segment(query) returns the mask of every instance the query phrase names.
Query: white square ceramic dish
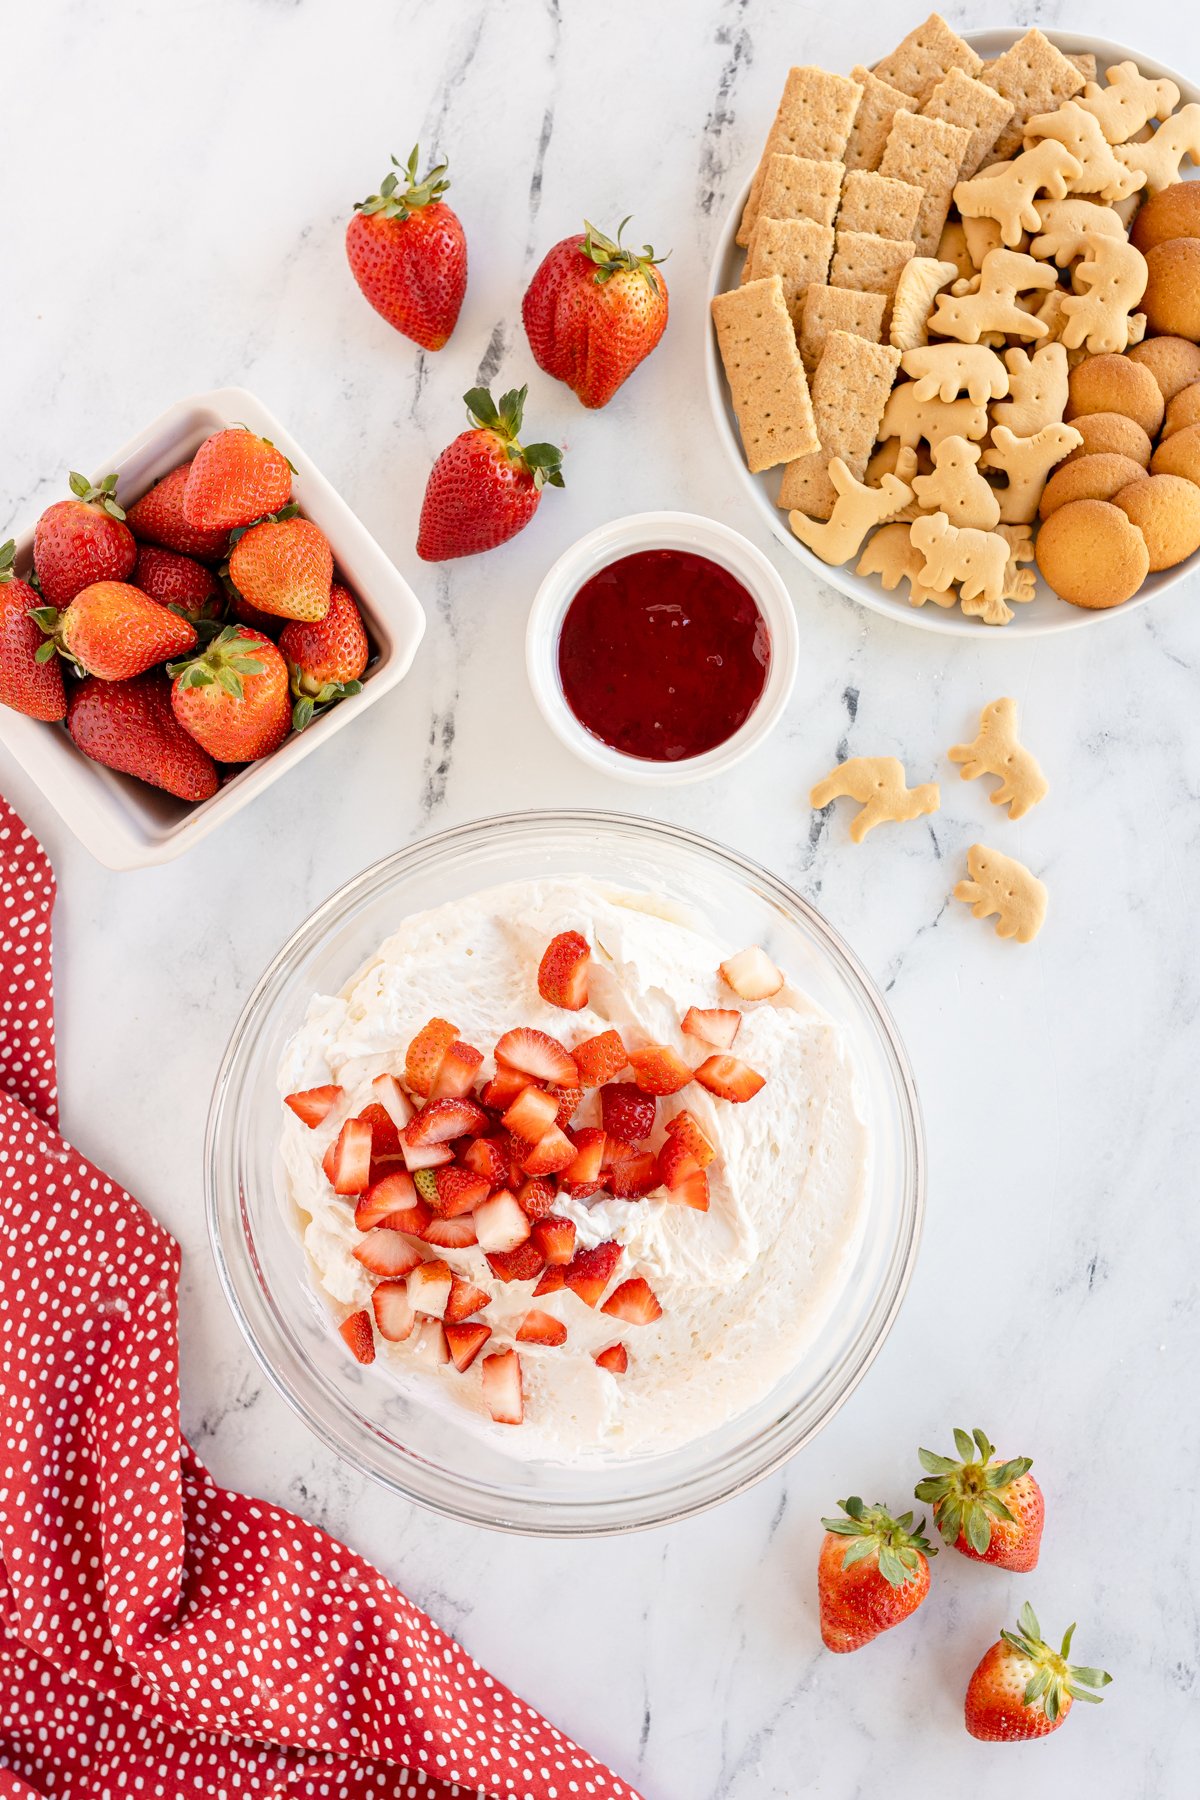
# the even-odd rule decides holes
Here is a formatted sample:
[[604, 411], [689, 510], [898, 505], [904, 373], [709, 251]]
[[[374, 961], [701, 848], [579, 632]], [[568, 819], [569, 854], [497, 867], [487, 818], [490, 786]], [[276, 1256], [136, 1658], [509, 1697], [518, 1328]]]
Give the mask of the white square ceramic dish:
[[[412, 589], [345, 502], [269, 410], [250, 391], [232, 387], [194, 395], [177, 403], [101, 464], [96, 479], [114, 470], [120, 475], [118, 495], [127, 506], [176, 465], [190, 457], [207, 435], [231, 423], [241, 423], [274, 442], [295, 468], [294, 495], [303, 510], [328, 537], [337, 567], [358, 599], [373, 655], [361, 692], [332, 707], [268, 758], [246, 766], [206, 801], [194, 806], [93, 762], [78, 751], [65, 731], [0, 706], [0, 742], [35, 782], [78, 838], [103, 864], [118, 871], [166, 862], [202, 839], [396, 686], [410, 667], [425, 629], [425, 615]], [[16, 564], [25, 573], [32, 559], [33, 523], [16, 535]]]
[[[1200, 558], [1194, 557], [1174, 568], [1149, 576], [1134, 598], [1109, 610], [1085, 610], [1058, 599], [1039, 575], [1034, 600], [1014, 608], [1013, 620], [1002, 628], [985, 627], [956, 608], [912, 607], [899, 591], [887, 593], [878, 578], [858, 576], [851, 565], [836, 567], [825, 564], [791, 534], [785, 514], [774, 504], [782, 472], [778, 468], [754, 475], [747, 469], [711, 322], [706, 326], [705, 363], [709, 401], [717, 435], [761, 521], [812, 576], [878, 613], [918, 628], [976, 641], [1007, 642], [1114, 622], [1129, 615], [1200, 570]], [[1059, 32], [1047, 29], [1044, 34], [1064, 52], [1093, 51], [1097, 56], [1101, 80], [1107, 66], [1133, 59], [1148, 77], [1173, 79], [1181, 91], [1181, 106], [1200, 100], [1200, 89], [1176, 72], [1137, 51], [1090, 34], [1086, 30]], [[749, 178], [737, 195], [721, 230], [710, 271], [711, 296], [738, 285], [745, 254], [734, 242], [749, 186]], [[1005, 52], [1027, 29], [1023, 26], [962, 33], [966, 40], [986, 62]], [[1184, 165], [1182, 180], [1200, 175], [1200, 170]]]

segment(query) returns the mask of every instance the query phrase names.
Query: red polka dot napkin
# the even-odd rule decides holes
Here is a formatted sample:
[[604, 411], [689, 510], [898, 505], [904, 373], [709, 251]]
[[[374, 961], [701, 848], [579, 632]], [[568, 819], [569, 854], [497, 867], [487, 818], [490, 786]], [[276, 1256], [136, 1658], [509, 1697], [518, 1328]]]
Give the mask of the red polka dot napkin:
[[51, 964], [52, 873], [43, 851], [0, 797], [0, 1599], [0, 1800], [39, 1795], [85, 1800], [139, 1796], [319, 1800], [448, 1800], [449, 1795], [538, 1800], [637, 1796], [475, 1664], [451, 1638], [358, 1556], [281, 1508], [219, 1489], [183, 1440], [179, 1428], [176, 1342], [178, 1246], [135, 1201], [57, 1135]]

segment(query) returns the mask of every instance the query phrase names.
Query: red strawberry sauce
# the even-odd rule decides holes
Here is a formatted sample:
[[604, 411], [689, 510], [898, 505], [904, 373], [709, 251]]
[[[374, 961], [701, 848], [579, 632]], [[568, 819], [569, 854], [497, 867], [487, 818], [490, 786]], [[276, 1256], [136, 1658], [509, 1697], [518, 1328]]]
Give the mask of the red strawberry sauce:
[[727, 741], [753, 712], [767, 681], [771, 652], [768, 627], [747, 587], [720, 565], [697, 553], [666, 548], [639, 552], [613, 562], [586, 581], [568, 606], [559, 638], [558, 665], [565, 699], [573, 714], [590, 733], [618, 751], [645, 761], [672, 762], [697, 756]]

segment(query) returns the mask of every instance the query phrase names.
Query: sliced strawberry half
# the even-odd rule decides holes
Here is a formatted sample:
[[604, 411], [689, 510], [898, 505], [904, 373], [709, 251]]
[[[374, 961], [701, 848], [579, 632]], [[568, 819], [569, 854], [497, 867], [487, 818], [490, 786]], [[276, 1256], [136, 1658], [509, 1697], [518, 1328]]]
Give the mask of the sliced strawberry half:
[[314, 1128], [323, 1121], [342, 1098], [343, 1090], [339, 1085], [329, 1084], [293, 1093], [285, 1097], [285, 1104], [310, 1128]]
[[436, 1168], [446, 1165], [454, 1161], [454, 1151], [451, 1143], [428, 1143], [412, 1145], [402, 1136], [401, 1147], [405, 1167], [415, 1176], [420, 1171], [432, 1172]]
[[456, 1028], [446, 1020], [436, 1017], [426, 1023], [411, 1041], [405, 1058], [405, 1077], [407, 1085], [412, 1092], [427, 1098], [432, 1095], [442, 1063], [450, 1047], [459, 1038]]
[[444, 1098], [428, 1102], [414, 1117], [405, 1129], [404, 1143], [411, 1147], [445, 1144], [458, 1137], [480, 1135], [488, 1130], [487, 1116], [479, 1105], [467, 1098]]
[[591, 953], [587, 940], [577, 931], [567, 931], [554, 937], [543, 954], [538, 971], [538, 990], [541, 998], [549, 1004], [568, 1010], [581, 1011], [588, 1003], [588, 969]]
[[424, 1239], [433, 1217], [429, 1207], [418, 1197], [411, 1204], [398, 1206], [385, 1215], [386, 1224], [380, 1220], [381, 1228], [403, 1232], [418, 1238]]
[[322, 1162], [323, 1171], [336, 1193], [343, 1195], [361, 1194], [369, 1184], [372, 1144], [371, 1124], [353, 1118], [344, 1123], [338, 1136], [328, 1148]]
[[574, 1253], [576, 1238], [576, 1228], [573, 1221], [554, 1215], [536, 1220], [531, 1232], [531, 1239], [545, 1257], [548, 1263], [554, 1265], [565, 1265], [570, 1262]]
[[359, 1309], [347, 1317], [339, 1326], [339, 1331], [357, 1361], [361, 1364], [371, 1364], [375, 1358], [375, 1346], [371, 1315], [366, 1309]]
[[517, 1341], [535, 1343], [548, 1346], [560, 1346], [567, 1341], [567, 1326], [545, 1310], [531, 1309], [525, 1316], [516, 1334]]
[[470, 1093], [478, 1077], [478, 1073], [483, 1061], [483, 1054], [477, 1048], [456, 1039], [448, 1047], [438, 1069], [431, 1093], [432, 1099], [464, 1097]]
[[609, 1137], [628, 1145], [638, 1145], [649, 1137], [654, 1127], [657, 1103], [652, 1095], [642, 1092], [634, 1083], [611, 1083], [602, 1088], [600, 1095], [603, 1126]]
[[719, 971], [723, 980], [740, 998], [750, 1001], [766, 999], [778, 992], [783, 986], [783, 975], [759, 946], [753, 946], [736, 954], [720, 964]]
[[663, 1096], [678, 1092], [693, 1079], [693, 1071], [678, 1053], [668, 1045], [652, 1045], [630, 1054], [629, 1059], [637, 1085], [644, 1093]]
[[406, 1236], [394, 1229], [379, 1227], [368, 1231], [354, 1248], [352, 1254], [361, 1265], [372, 1273], [390, 1279], [405, 1277], [422, 1263], [422, 1256]]
[[415, 1204], [416, 1191], [412, 1177], [403, 1170], [397, 1170], [374, 1182], [360, 1198], [355, 1208], [355, 1223], [359, 1230], [366, 1231], [385, 1222], [391, 1222], [391, 1214], [405, 1212]]
[[482, 1391], [485, 1403], [492, 1418], [496, 1422], [519, 1426], [523, 1420], [523, 1388], [520, 1358], [515, 1351], [509, 1349], [485, 1356], [481, 1368]]
[[452, 1218], [433, 1217], [425, 1228], [422, 1234], [425, 1240], [432, 1245], [449, 1249], [464, 1249], [477, 1244], [477, 1233], [473, 1215], [467, 1214]]
[[512, 1193], [507, 1190], [501, 1190], [483, 1201], [475, 1210], [474, 1219], [479, 1246], [486, 1252], [507, 1252], [524, 1243], [530, 1235], [530, 1221]]
[[623, 1039], [614, 1028], [584, 1040], [571, 1051], [579, 1073], [579, 1081], [583, 1087], [600, 1087], [614, 1079], [627, 1066], [628, 1058]]
[[487, 1199], [491, 1189], [487, 1178], [452, 1165], [435, 1171], [435, 1198], [429, 1202], [436, 1216], [443, 1219], [451, 1219], [474, 1211], [477, 1206]]
[[565, 1288], [565, 1269], [563, 1265], [551, 1263], [547, 1265], [533, 1290], [533, 1297], [539, 1297]]
[[444, 1366], [449, 1360], [449, 1351], [444, 1329], [440, 1320], [425, 1318], [417, 1322], [417, 1328], [412, 1341], [412, 1354], [420, 1360], [434, 1366]]
[[480, 1323], [446, 1323], [443, 1327], [450, 1357], [459, 1373], [465, 1372], [492, 1334], [491, 1328]]
[[411, 1335], [415, 1322], [415, 1315], [409, 1299], [407, 1281], [402, 1279], [380, 1281], [374, 1289], [371, 1297], [376, 1326], [381, 1336], [389, 1342], [403, 1342]]
[[662, 1308], [647, 1281], [642, 1276], [634, 1276], [623, 1281], [604, 1302], [600, 1310], [604, 1313], [632, 1324], [651, 1324], [662, 1316]]
[[658, 1184], [657, 1159], [654, 1153], [647, 1149], [639, 1149], [610, 1139], [606, 1150], [607, 1166], [606, 1178], [608, 1186], [614, 1197], [629, 1200], [641, 1199]]
[[551, 1036], [533, 1028], [521, 1027], [505, 1033], [495, 1045], [495, 1060], [538, 1081], [552, 1083], [564, 1087], [578, 1086], [578, 1070], [572, 1057], [562, 1044]]
[[556, 1192], [549, 1182], [541, 1178], [535, 1177], [521, 1183], [516, 1194], [516, 1198], [523, 1211], [530, 1220], [537, 1220], [550, 1213], [556, 1198]]
[[490, 1305], [490, 1296], [486, 1290], [456, 1274], [452, 1280], [450, 1295], [446, 1305], [444, 1316], [447, 1324], [459, 1323]]
[[508, 1185], [510, 1177], [510, 1165], [498, 1142], [492, 1138], [478, 1138], [472, 1140], [463, 1152], [461, 1159], [464, 1167], [487, 1181], [491, 1192]]
[[545, 1090], [532, 1084], [525, 1087], [503, 1115], [502, 1122], [507, 1130], [531, 1144], [537, 1144], [557, 1122], [558, 1100]]
[[669, 1136], [677, 1137], [695, 1158], [702, 1169], [707, 1168], [716, 1156], [716, 1149], [705, 1134], [692, 1113], [686, 1107], [666, 1123], [666, 1130]]
[[558, 1173], [563, 1170], [575, 1159], [575, 1146], [562, 1130], [553, 1125], [529, 1151], [522, 1161], [522, 1167], [529, 1176], [541, 1176]]
[[382, 1073], [374, 1078], [371, 1084], [376, 1103], [382, 1106], [396, 1127], [398, 1133], [402, 1133], [413, 1116], [414, 1108], [412, 1103], [396, 1076], [390, 1073]]
[[400, 1133], [387, 1110], [378, 1102], [370, 1102], [357, 1117], [370, 1126], [372, 1135], [372, 1159], [382, 1159], [401, 1155]]
[[624, 1374], [628, 1367], [628, 1354], [624, 1343], [617, 1342], [596, 1353], [594, 1359], [599, 1366], [614, 1374]]
[[509, 1251], [489, 1253], [487, 1259], [492, 1272], [500, 1279], [506, 1282], [519, 1281], [532, 1281], [540, 1275], [545, 1265], [543, 1254], [530, 1240]]
[[741, 1027], [742, 1016], [739, 1011], [727, 1009], [698, 1009], [691, 1006], [683, 1019], [681, 1028], [685, 1035], [693, 1036], [713, 1049], [724, 1050], [730, 1049]]
[[546, 1091], [557, 1100], [556, 1123], [561, 1130], [568, 1128], [583, 1099], [583, 1090], [581, 1086], [563, 1087], [552, 1085]]
[[421, 1315], [441, 1319], [444, 1315], [450, 1295], [453, 1277], [449, 1265], [438, 1258], [422, 1263], [411, 1271], [408, 1278], [409, 1298], [415, 1312]]
[[737, 1103], [746, 1102], [755, 1096], [765, 1084], [765, 1079], [746, 1063], [730, 1055], [712, 1055], [695, 1071], [696, 1079], [709, 1091], [718, 1097]]
[[604, 1161], [608, 1135], [604, 1129], [593, 1127], [583, 1127], [573, 1134], [576, 1156], [563, 1172], [565, 1181], [582, 1184], [599, 1183]]
[[659, 1151], [657, 1172], [659, 1183], [666, 1186], [672, 1203], [686, 1205], [700, 1211], [707, 1211], [709, 1207], [708, 1179], [703, 1168], [684, 1140], [683, 1133], [669, 1134]]
[[503, 1113], [526, 1087], [533, 1085], [532, 1078], [518, 1070], [499, 1065], [495, 1074], [485, 1085], [480, 1096], [482, 1104], [491, 1111]]
[[590, 1249], [578, 1250], [565, 1270], [566, 1285], [586, 1304], [594, 1307], [600, 1299], [622, 1257], [622, 1247], [610, 1239]]

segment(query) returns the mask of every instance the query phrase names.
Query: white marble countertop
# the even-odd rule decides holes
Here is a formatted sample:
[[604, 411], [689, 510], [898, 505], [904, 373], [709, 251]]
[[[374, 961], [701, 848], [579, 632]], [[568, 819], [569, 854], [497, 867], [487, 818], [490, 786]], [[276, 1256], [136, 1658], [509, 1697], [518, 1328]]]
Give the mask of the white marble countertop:
[[[1168, 1798], [1195, 1792], [1200, 1634], [1191, 1548], [1197, 1486], [1197, 1069], [1200, 973], [1188, 911], [1200, 883], [1199, 579], [1120, 624], [1030, 646], [988, 636], [963, 646], [866, 613], [806, 577], [761, 531], [708, 429], [700, 357], [711, 241], [766, 128], [787, 63], [875, 61], [917, 18], [901, 0], [839, 10], [767, 0], [456, 0], [49, 4], [6, 19], [5, 400], [0, 526], [20, 525], [149, 418], [187, 391], [240, 381], [278, 412], [416, 586], [430, 625], [413, 672], [395, 695], [182, 861], [144, 874], [107, 874], [71, 839], [26, 777], [4, 763], [2, 785], [50, 849], [60, 880], [56, 946], [63, 1115], [69, 1136], [141, 1196], [183, 1243], [184, 1426], [220, 1480], [288, 1503], [369, 1554], [488, 1665], [656, 1800], [880, 1799], [954, 1791]], [[203, 1231], [200, 1143], [216, 1061], [253, 981], [291, 928], [360, 867], [422, 834], [496, 810], [587, 804], [658, 815], [709, 832], [788, 876], [850, 940], [887, 993], [918, 1073], [930, 1148], [928, 1223], [916, 1277], [897, 1325], [859, 1392], [793, 1465], [723, 1509], [678, 1528], [589, 1545], [512, 1541], [424, 1516], [339, 1467], [268, 1387], [224, 1308]], [[792, 587], [804, 635], [799, 681], [786, 720], [766, 749], [719, 782], [658, 795], [592, 774], [561, 750], [531, 706], [523, 668], [523, 618], [541, 574], [576, 535], [618, 514], [660, 505], [704, 511], [756, 535]], [[1034, 1456], [1050, 1510], [1041, 1568], [1017, 1578], [941, 1557], [934, 1604], [860, 1657], [831, 1658], [817, 1638], [814, 1572], [820, 1514], [848, 1490], [903, 1502], [919, 1441], [942, 1445], [957, 1422]], [[632, 211], [632, 235], [670, 248], [671, 323], [661, 349], [602, 415], [590, 415], [532, 365], [518, 315], [524, 284], [546, 247], [587, 217], [612, 225]], [[377, 320], [353, 288], [340, 245], [349, 208], [417, 138], [448, 153], [471, 250], [471, 286], [451, 347], [428, 358]], [[530, 426], [567, 446], [566, 486], [505, 551], [436, 569], [415, 558], [415, 523], [430, 458], [461, 426], [460, 396], [481, 374], [531, 386]], [[1059, 1629], [1078, 1614], [1080, 1655], [1115, 1671], [1110, 1697], [1044, 1746], [1016, 1753], [975, 1744], [961, 1728], [961, 1695], [973, 1661], [1027, 1595]], [[842, 748], [905, 756], [912, 779], [941, 776], [944, 806], [933, 820], [849, 843], [844, 812], [816, 831], [806, 792]], [[990, 697], [1008, 692], [1054, 784], [1048, 803], [1010, 827], [940, 759]], [[1053, 910], [1032, 949], [1002, 943], [948, 897], [968, 843], [981, 834], [1044, 872]], [[1200, 24], [1181, 7], [1099, 1], [1010, 15], [1131, 39], [1168, 64], [1200, 70]], [[948, 7], [954, 24], [996, 24], [1000, 7]]]

